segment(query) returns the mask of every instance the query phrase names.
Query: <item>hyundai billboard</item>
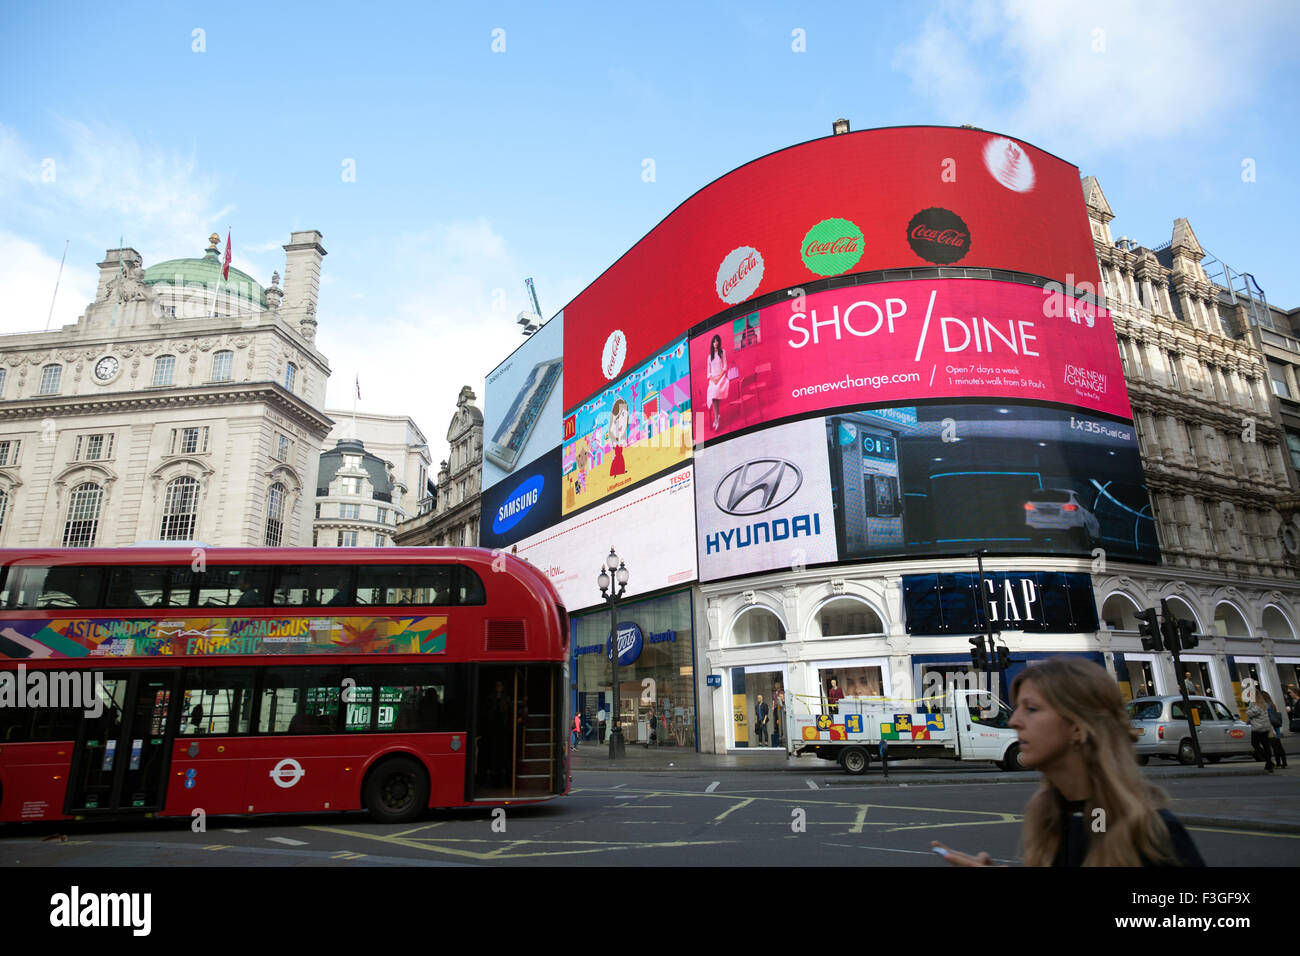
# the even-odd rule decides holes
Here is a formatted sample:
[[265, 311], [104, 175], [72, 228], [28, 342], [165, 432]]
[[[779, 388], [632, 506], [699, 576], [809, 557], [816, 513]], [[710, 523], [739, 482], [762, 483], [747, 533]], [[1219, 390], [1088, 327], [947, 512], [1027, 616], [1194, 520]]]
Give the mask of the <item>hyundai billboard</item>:
[[695, 522], [693, 467], [688, 466], [661, 476], [617, 497], [570, 517], [556, 525], [511, 546], [510, 550], [543, 570], [557, 588], [566, 608], [571, 612], [602, 603], [596, 579], [612, 546], [630, 569], [627, 597], [695, 581], [697, 574], [694, 534]]
[[902, 127], [862, 131], [820, 139], [780, 150], [731, 171], [690, 196], [564, 308], [564, 408], [574, 407], [647, 358], [665, 338], [684, 332], [722, 310], [765, 294], [841, 275], [888, 269], [951, 267], [997, 268], [1036, 276], [1099, 292], [1100, 279], [1077, 167], [1021, 141], [983, 130], [936, 127]]
[[482, 486], [485, 491], [561, 443], [563, 316], [562, 312], [534, 333], [515, 352], [488, 375], [484, 400], [483, 463]]
[[1107, 310], [1057, 290], [999, 280], [941, 279], [864, 284], [803, 295], [716, 324], [691, 339], [692, 391], [697, 441], [706, 442], [744, 428], [834, 408], [944, 398], [1025, 399], [1069, 405], [1122, 418], [1132, 418], [1113, 327]]

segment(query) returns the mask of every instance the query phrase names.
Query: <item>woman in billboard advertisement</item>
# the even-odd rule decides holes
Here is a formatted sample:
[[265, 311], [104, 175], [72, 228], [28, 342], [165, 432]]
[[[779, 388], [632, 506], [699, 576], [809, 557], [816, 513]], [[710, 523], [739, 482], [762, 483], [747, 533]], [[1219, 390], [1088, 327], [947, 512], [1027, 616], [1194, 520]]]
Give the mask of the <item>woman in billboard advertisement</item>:
[[715, 432], [720, 429], [720, 401], [727, 397], [729, 390], [728, 363], [723, 349], [720, 335], [715, 334], [711, 340], [706, 372], [708, 381], [707, 402], [712, 414], [712, 427]]
[[616, 401], [612, 407], [609, 428], [609, 443], [613, 450], [613, 456], [609, 473], [611, 478], [625, 473], [627, 469], [623, 457], [623, 448], [627, 442], [630, 415], [628, 403], [621, 398]]

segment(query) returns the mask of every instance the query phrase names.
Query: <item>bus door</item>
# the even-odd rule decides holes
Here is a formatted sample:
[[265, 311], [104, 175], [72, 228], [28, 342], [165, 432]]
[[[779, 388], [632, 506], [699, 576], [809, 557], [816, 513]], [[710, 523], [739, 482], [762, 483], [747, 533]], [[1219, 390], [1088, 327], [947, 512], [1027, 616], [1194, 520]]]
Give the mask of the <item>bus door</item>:
[[104, 704], [99, 717], [85, 717], [74, 754], [66, 813], [75, 814], [90, 811], [155, 811], [161, 809], [166, 790], [169, 755], [168, 734], [178, 671], [152, 670], [104, 674], [100, 696]]

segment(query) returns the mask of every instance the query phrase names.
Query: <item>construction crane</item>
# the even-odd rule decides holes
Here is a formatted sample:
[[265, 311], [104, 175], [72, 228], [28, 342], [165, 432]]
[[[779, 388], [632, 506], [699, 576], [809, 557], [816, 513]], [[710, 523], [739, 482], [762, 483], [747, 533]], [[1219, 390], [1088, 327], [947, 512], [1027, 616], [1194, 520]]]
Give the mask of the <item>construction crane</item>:
[[521, 311], [518, 316], [517, 321], [522, 328], [522, 334], [526, 337], [539, 330], [546, 322], [543, 318], [532, 278], [525, 278], [526, 289], [533, 311]]

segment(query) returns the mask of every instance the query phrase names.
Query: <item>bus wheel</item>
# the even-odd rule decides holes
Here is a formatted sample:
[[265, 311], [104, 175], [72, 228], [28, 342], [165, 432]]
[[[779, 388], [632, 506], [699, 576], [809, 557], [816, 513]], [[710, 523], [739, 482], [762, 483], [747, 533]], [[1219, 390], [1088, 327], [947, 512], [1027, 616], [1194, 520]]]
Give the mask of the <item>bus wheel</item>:
[[423, 767], [415, 760], [405, 757], [396, 757], [384, 761], [372, 770], [366, 779], [363, 790], [363, 801], [370, 815], [379, 823], [404, 823], [415, 819], [427, 806], [429, 799], [429, 783]]
[[869, 756], [863, 748], [857, 747], [848, 747], [841, 752], [839, 761], [845, 772], [851, 775], [861, 775], [866, 772], [869, 762]]

